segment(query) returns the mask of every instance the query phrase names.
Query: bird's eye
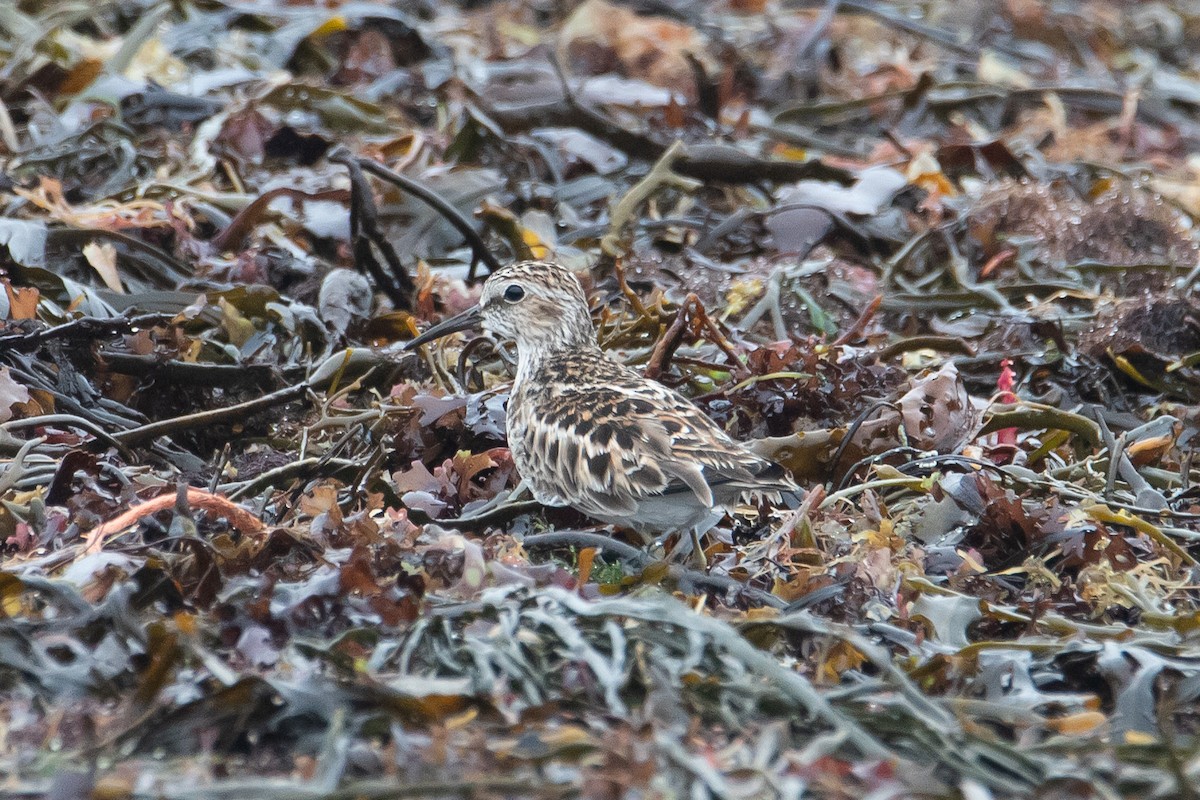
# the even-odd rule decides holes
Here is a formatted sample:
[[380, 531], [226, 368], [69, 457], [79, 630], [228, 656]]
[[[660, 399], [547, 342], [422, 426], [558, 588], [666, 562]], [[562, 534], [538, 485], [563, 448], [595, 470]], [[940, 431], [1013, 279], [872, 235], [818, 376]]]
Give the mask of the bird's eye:
[[525, 291], [519, 284], [510, 284], [505, 290], [503, 296], [506, 301], [512, 303], [520, 301], [525, 295]]

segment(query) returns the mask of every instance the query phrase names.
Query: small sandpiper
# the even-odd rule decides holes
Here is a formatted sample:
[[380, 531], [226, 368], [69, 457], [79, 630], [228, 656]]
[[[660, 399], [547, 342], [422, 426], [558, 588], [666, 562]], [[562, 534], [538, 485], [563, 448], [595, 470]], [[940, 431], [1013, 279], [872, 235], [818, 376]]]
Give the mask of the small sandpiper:
[[569, 506], [601, 522], [630, 528], [642, 534], [690, 533], [689, 548], [746, 495], [797, 491], [783, 468], [756, 455], [732, 439], [687, 398], [615, 361], [598, 346], [586, 297], [578, 278], [565, 267], [546, 261], [523, 261], [494, 272], [485, 283], [479, 304], [436, 325], [406, 344], [406, 349], [479, 324], [495, 336], [516, 341], [518, 363], [507, 411], [507, 434], [514, 463], [538, 502], [547, 506]]

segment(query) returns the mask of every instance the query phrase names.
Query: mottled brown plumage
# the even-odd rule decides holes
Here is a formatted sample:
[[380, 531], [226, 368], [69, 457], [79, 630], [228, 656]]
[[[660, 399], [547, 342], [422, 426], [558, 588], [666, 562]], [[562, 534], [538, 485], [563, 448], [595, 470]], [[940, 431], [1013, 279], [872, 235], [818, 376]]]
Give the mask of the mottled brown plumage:
[[487, 281], [478, 307], [441, 324], [414, 341], [414, 345], [480, 321], [488, 331], [517, 343], [518, 367], [508, 407], [508, 438], [514, 462], [538, 501], [549, 506], [570, 506], [594, 518], [647, 533], [682, 531], [705, 532], [746, 492], [776, 492], [796, 489], [780, 468], [731, 439], [690, 400], [618, 363], [598, 347], [583, 289], [573, 272], [551, 262], [525, 261], [495, 272]]

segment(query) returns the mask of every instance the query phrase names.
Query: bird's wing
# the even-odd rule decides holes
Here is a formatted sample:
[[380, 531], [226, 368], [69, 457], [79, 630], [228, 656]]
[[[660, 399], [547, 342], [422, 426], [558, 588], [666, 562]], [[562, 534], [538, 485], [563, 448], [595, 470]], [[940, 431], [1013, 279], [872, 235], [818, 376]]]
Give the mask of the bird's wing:
[[695, 405], [661, 385], [639, 379], [635, 385], [625, 386], [621, 380], [602, 387], [568, 388], [542, 401], [537, 423], [530, 425], [525, 438], [529, 458], [541, 475], [556, 475], [560, 479], [547, 481], [565, 503], [586, 513], [633, 514], [643, 498], [664, 493], [691, 492], [702, 505], [713, 506], [712, 486], [729, 482], [754, 486], [756, 475], [773, 465], [737, 445]]
[[555, 398], [544, 400], [537, 420], [530, 423], [526, 431], [525, 444], [534, 484], [552, 485], [560, 499], [583, 512], [623, 515], [634, 514], [641, 498], [661, 493], [672, 480], [664, 468], [670, 459], [670, 439], [652, 426], [644, 430], [616, 414], [623, 394], [609, 390], [592, 390], [587, 392], [565, 391]]

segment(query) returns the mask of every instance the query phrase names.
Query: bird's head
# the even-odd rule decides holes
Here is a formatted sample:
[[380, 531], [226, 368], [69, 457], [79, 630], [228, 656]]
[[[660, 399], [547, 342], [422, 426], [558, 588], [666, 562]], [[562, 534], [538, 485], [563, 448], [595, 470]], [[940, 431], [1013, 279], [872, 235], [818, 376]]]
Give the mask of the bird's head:
[[595, 335], [585, 294], [577, 277], [565, 267], [548, 261], [522, 261], [494, 272], [485, 283], [479, 304], [436, 325], [405, 345], [406, 350], [453, 332], [481, 325], [486, 330], [501, 338], [515, 340], [519, 349], [546, 350], [595, 344]]

